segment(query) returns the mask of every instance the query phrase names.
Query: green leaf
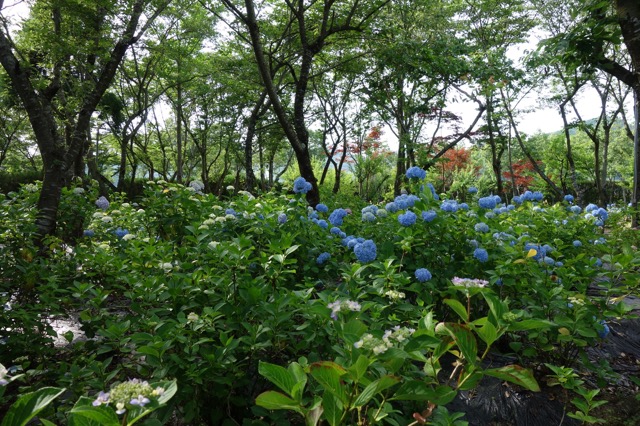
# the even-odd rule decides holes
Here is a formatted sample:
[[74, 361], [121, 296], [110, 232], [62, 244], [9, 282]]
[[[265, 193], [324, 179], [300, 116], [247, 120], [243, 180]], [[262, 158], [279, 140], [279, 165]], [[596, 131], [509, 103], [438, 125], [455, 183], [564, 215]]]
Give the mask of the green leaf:
[[549, 320], [537, 319], [528, 319], [517, 322], [509, 324], [509, 331], [524, 331], [538, 329], [545, 329], [553, 327], [555, 324]]
[[343, 413], [344, 409], [342, 405], [339, 400], [335, 397], [333, 393], [325, 391], [323, 395], [322, 403], [323, 411], [325, 418], [331, 426], [335, 426], [339, 424]]
[[491, 376], [513, 383], [531, 391], [539, 392], [540, 388], [531, 371], [520, 366], [513, 365], [506, 366], [494, 369], [488, 369], [484, 371], [485, 374]]
[[496, 340], [498, 336], [497, 329], [492, 323], [487, 321], [481, 328], [476, 329], [476, 332], [481, 339], [488, 345], [486, 346], [491, 346]]
[[422, 381], [405, 381], [395, 392], [394, 396], [390, 400], [428, 401], [429, 401], [437, 405], [446, 405], [454, 399], [457, 393], [455, 390], [448, 386], [443, 385], [434, 387]]
[[354, 364], [348, 369], [351, 374], [351, 377], [357, 382], [363, 377], [367, 370], [370, 363], [369, 358], [363, 355], [360, 355]]
[[302, 400], [302, 396], [307, 382], [307, 376], [304, 370], [299, 363], [293, 362], [288, 366], [288, 371], [293, 377], [296, 383], [293, 387], [291, 392], [291, 396], [299, 402], [303, 401]]
[[278, 410], [282, 409], [287, 410], [292, 410], [304, 415], [303, 411], [297, 402], [289, 397], [279, 392], [275, 391], [266, 391], [259, 395], [256, 399], [256, 405], [257, 405], [270, 410]]
[[310, 365], [310, 373], [322, 386], [324, 390], [329, 392], [336, 396], [342, 404], [347, 404], [347, 397], [341, 382], [341, 376], [346, 374], [346, 370], [336, 363], [329, 361], [320, 361]]
[[296, 383], [295, 375], [283, 367], [278, 365], [260, 361], [258, 370], [260, 374], [266, 378], [287, 394], [293, 397], [293, 389]]
[[367, 331], [367, 326], [357, 319], [353, 319], [343, 325], [342, 330], [342, 336], [345, 341], [348, 345], [352, 345], [360, 339], [363, 334]]
[[443, 302], [453, 309], [464, 322], [468, 322], [469, 320], [467, 311], [465, 307], [462, 303], [455, 299], [444, 299]]
[[363, 406], [369, 402], [375, 395], [397, 384], [400, 380], [399, 378], [394, 376], [386, 375], [370, 383], [360, 394], [356, 399], [353, 404], [354, 407], [359, 407]]
[[454, 323], [439, 323], [435, 330], [439, 334], [447, 334], [454, 339], [455, 344], [457, 345], [465, 359], [471, 364], [475, 364], [477, 357], [477, 342], [472, 332], [466, 325]]
[[97, 425], [106, 426], [117, 426], [121, 424], [118, 417], [113, 409], [107, 406], [99, 406], [95, 407], [91, 405], [91, 400], [87, 397], [86, 400], [78, 401], [70, 412], [70, 419], [69, 424], [75, 426], [93, 426]]
[[502, 321], [504, 314], [508, 311], [508, 307], [506, 303], [498, 298], [497, 296], [489, 292], [482, 292], [482, 294], [489, 307], [490, 312], [491, 314], [490, 319], [494, 325], [500, 325]]
[[62, 394], [67, 389], [61, 388], [45, 387], [36, 391], [22, 395], [8, 410], [2, 422], [1, 426], [22, 426], [26, 424], [56, 398]]

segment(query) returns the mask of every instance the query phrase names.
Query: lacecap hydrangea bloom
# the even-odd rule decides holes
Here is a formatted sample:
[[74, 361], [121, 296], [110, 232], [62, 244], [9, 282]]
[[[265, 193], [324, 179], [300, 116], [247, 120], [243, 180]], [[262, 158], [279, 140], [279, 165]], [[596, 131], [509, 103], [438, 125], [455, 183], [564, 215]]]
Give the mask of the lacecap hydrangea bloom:
[[424, 179], [426, 176], [426, 171], [423, 169], [419, 167], [415, 166], [409, 168], [406, 172], [406, 177], [410, 179]]
[[486, 287], [489, 283], [488, 281], [480, 279], [476, 279], [464, 278], [455, 277], [451, 280], [454, 286], [469, 288], [476, 287]]
[[308, 182], [302, 177], [297, 177], [294, 181], [293, 189], [294, 193], [301, 194], [305, 194], [312, 189], [312, 184]]
[[330, 315], [333, 320], [337, 320], [339, 312], [345, 310], [353, 311], [354, 312], [358, 312], [361, 310], [361, 306], [358, 302], [350, 300], [337, 300], [330, 303], [326, 306], [332, 311]]
[[372, 261], [376, 259], [377, 255], [377, 247], [375, 243], [371, 240], [366, 240], [359, 243], [354, 244], [353, 250], [359, 262], [363, 263], [367, 263]]
[[109, 393], [100, 392], [92, 403], [94, 407], [105, 405], [113, 404], [118, 415], [124, 414], [127, 410], [135, 406], [143, 407], [151, 402], [151, 398], [156, 398], [164, 394], [165, 390], [160, 387], [153, 388], [148, 382], [137, 379], [131, 379], [112, 387]]

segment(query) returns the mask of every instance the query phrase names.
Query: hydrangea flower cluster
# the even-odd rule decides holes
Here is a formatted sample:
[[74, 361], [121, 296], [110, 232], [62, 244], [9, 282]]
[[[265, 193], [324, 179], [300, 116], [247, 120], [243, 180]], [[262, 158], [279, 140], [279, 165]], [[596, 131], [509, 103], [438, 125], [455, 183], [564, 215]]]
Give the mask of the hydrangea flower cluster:
[[115, 406], [117, 415], [124, 414], [127, 410], [135, 406], [143, 407], [151, 402], [151, 398], [156, 398], [164, 394], [164, 389], [160, 387], [153, 388], [148, 382], [137, 379], [131, 379], [112, 387], [109, 393], [101, 391], [92, 403], [93, 406], [98, 406], [112, 404]]
[[363, 263], [367, 263], [372, 261], [376, 259], [377, 255], [377, 247], [375, 243], [371, 240], [366, 240], [360, 243], [356, 243], [353, 247], [353, 250], [359, 262]]
[[430, 222], [434, 220], [437, 216], [437, 215], [436, 211], [432, 210], [428, 210], [430, 211], [423, 211], [421, 214], [422, 219], [426, 222]]
[[574, 201], [574, 196], [570, 194], [568, 194], [564, 196], [564, 200], [568, 202], [569, 203], [573, 203]]
[[478, 200], [478, 203], [479, 207], [490, 210], [494, 209], [496, 206], [496, 201], [494, 197], [495, 196], [486, 196], [488, 197], [483, 197]]
[[427, 187], [429, 188], [432, 195], [434, 199], [434, 200], [439, 201], [439, 197], [437, 193], [433, 184], [429, 183], [427, 183]]
[[406, 296], [404, 292], [399, 292], [395, 290], [388, 290], [384, 292], [384, 295], [393, 300], [404, 299]]
[[117, 238], [121, 239], [127, 235], [129, 234], [129, 231], [127, 229], [123, 229], [119, 227], [114, 231], [114, 233]]
[[311, 190], [312, 188], [312, 184], [308, 182], [302, 177], [299, 177], [294, 180], [293, 190], [295, 194], [305, 194]]
[[416, 279], [420, 282], [425, 282], [431, 279], [432, 278], [432, 274], [431, 273], [428, 269], [424, 268], [420, 268], [415, 271], [415, 275]]
[[327, 205], [322, 203], [319, 203], [316, 207], [315, 209], [319, 212], [323, 213], [327, 213], [329, 209]]
[[403, 226], [407, 227], [412, 225], [416, 223], [417, 218], [416, 214], [411, 211], [407, 211], [403, 214], [398, 215], [398, 222]]
[[469, 288], [478, 287], [480, 288], [485, 287], [490, 283], [488, 281], [480, 279], [475, 279], [455, 277], [451, 280], [454, 286]]
[[476, 248], [474, 251], [473, 256], [479, 261], [483, 263], [484, 263], [488, 261], [488, 253], [486, 249], [480, 248]]
[[280, 213], [277, 218], [278, 223], [281, 224], [285, 224], [287, 221], [287, 215], [284, 213]]
[[475, 224], [474, 228], [476, 232], [485, 233], [489, 232], [489, 227], [486, 223], [482, 222], [478, 222], [480, 223]]
[[347, 310], [355, 312], [359, 312], [361, 310], [361, 306], [358, 302], [350, 300], [337, 300], [330, 303], [326, 306], [332, 311], [330, 315], [333, 320], [337, 320], [339, 311]]
[[405, 210], [414, 206], [416, 201], [420, 201], [418, 197], [412, 194], [402, 194], [394, 198], [395, 207], [397, 207], [396, 211], [399, 210]]
[[323, 264], [331, 257], [330, 253], [326, 252], [323, 252], [317, 257], [316, 262], [318, 265], [322, 265]]
[[372, 352], [376, 355], [386, 352], [389, 349], [393, 347], [395, 342], [400, 343], [408, 339], [415, 331], [414, 329], [405, 327], [395, 326], [392, 330], [385, 330], [382, 338], [378, 338], [369, 333], [365, 333], [360, 340], [354, 343], [354, 347], [360, 349], [368, 350]]
[[454, 213], [456, 212], [460, 209], [460, 205], [458, 204], [457, 200], [445, 200], [440, 204], [440, 209], [444, 211]]
[[102, 210], [104, 210], [106, 211], [109, 207], [110, 204], [106, 197], [102, 196], [96, 200], [95, 205]]
[[417, 179], [421, 180], [425, 178], [426, 176], [426, 171], [418, 166], [414, 166], [409, 168], [406, 172], [406, 177], [410, 179]]
[[336, 209], [330, 214], [328, 219], [330, 223], [334, 226], [342, 226], [343, 224], [343, 220], [348, 214], [348, 213], [345, 209], [339, 208], [337, 209]]
[[468, 193], [471, 194], [476, 194], [478, 191], [477, 187], [472, 186], [468, 188]]

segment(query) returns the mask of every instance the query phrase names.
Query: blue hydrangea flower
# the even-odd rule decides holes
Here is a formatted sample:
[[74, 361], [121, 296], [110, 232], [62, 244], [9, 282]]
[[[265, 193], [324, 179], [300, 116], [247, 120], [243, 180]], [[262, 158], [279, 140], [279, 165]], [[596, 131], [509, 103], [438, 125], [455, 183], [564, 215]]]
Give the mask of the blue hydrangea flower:
[[436, 211], [432, 210], [428, 210], [430, 211], [423, 211], [421, 214], [421, 216], [424, 221], [429, 222], [433, 221], [437, 216], [437, 215]]
[[598, 209], [599, 208], [596, 204], [590, 203], [585, 208], [585, 212], [589, 213], [593, 211]]
[[316, 205], [316, 209], [318, 212], [325, 213], [329, 211], [328, 206], [322, 203]]
[[337, 227], [333, 227], [330, 229], [330, 233], [334, 235], [339, 235], [343, 232]]
[[406, 226], [410, 226], [414, 224], [415, 224], [417, 218], [416, 214], [411, 211], [407, 211], [407, 212], [398, 216], [398, 220], [401, 225]]
[[514, 196], [512, 200], [515, 204], [520, 205], [522, 204], [524, 200], [523, 200], [522, 196]]
[[496, 217], [496, 215], [493, 211], [489, 211], [485, 213], [484, 216], [487, 219], [492, 219]]
[[468, 188], [468, 193], [472, 194], [476, 194], [478, 191], [477, 187], [476, 187], [473, 186]]
[[415, 271], [415, 275], [416, 279], [420, 282], [425, 282], [431, 279], [432, 275], [428, 269], [424, 268], [420, 268]]
[[441, 203], [440, 208], [441, 210], [454, 213], [455, 211], [456, 213], [459, 208], [459, 206], [456, 200], [446, 200]]
[[287, 215], [284, 213], [280, 213], [278, 216], [277, 220], [279, 224], [283, 224], [287, 222]]
[[95, 205], [99, 208], [103, 210], [107, 210], [108, 209], [110, 204], [106, 197], [102, 196], [96, 200]]
[[[351, 250], [353, 247], [354, 246], [349, 247], [350, 240], [351, 241], [355, 241], [355, 237], [351, 235], [349, 236], [347, 236], [343, 237], [342, 242], [343, 245], [350, 248]], [[355, 243], [354, 244], [355, 246]]]
[[601, 320], [600, 323], [603, 327], [603, 329], [599, 331], [598, 332], [599, 336], [604, 339], [610, 332], [610, 328], [606, 322], [605, 320]]
[[579, 240], [574, 240], [573, 242], [573, 246], [577, 248], [577, 247], [581, 247], [583, 245], [581, 241]]
[[496, 201], [493, 196], [486, 196], [488, 197], [483, 197], [478, 200], [478, 203], [479, 207], [490, 210], [494, 209], [496, 206]]
[[543, 200], [544, 198], [543, 192], [537, 191], [533, 193], [533, 201], [538, 201], [538, 202]]
[[409, 168], [406, 172], [406, 177], [410, 179], [414, 178], [417, 179], [424, 179], [426, 176], [426, 171], [423, 169], [419, 167], [415, 166]]
[[593, 213], [592, 214], [597, 217], [604, 221], [605, 220], [608, 218], [608, 212], [603, 208], [598, 208], [597, 210], [593, 211]]
[[486, 223], [482, 222], [475, 224], [474, 228], [476, 232], [486, 233], [489, 232], [489, 227]]
[[516, 206], [512, 204], [510, 204], [507, 206], [507, 210], [510, 211], [514, 211], [516, 208]]
[[312, 189], [312, 184], [308, 182], [302, 177], [297, 177], [294, 181], [293, 189], [294, 193], [301, 194], [305, 194]]
[[472, 240], [468, 240], [468, 243], [474, 248], [478, 248], [479, 246], [479, 244], [477, 240], [473, 239]]
[[482, 248], [476, 248], [474, 251], [473, 256], [478, 260], [483, 263], [487, 262], [488, 260], [488, 251]]
[[323, 219], [319, 219], [321, 220], [317, 220], [316, 223], [317, 225], [324, 229], [327, 229], [328, 227], [328, 222]]
[[129, 232], [129, 231], [125, 229], [118, 227], [114, 232], [117, 238], [121, 238], [130, 233]]
[[499, 286], [503, 286], [503, 282], [502, 278], [498, 278], [500, 279], [496, 280], [495, 285]]
[[341, 208], [337, 208], [339, 209], [336, 209], [330, 214], [328, 219], [331, 224], [335, 226], [342, 226], [343, 222], [343, 218], [348, 214], [346, 210]]
[[459, 204], [459, 208], [463, 210], [469, 210], [469, 208], [470, 208], [468, 204], [463, 202]]
[[312, 211], [308, 213], [308, 218], [312, 220], [320, 219], [319, 218], [319, 216], [317, 212], [316, 211]]
[[367, 240], [356, 244], [353, 249], [356, 256], [359, 262], [363, 263], [367, 263], [372, 261], [376, 259], [377, 255], [377, 248], [375, 243], [371, 240]]
[[86, 237], [91, 237], [95, 236], [95, 232], [94, 231], [90, 229], [86, 229], [85, 231], [84, 229], [83, 235]]
[[233, 209], [232, 208], [228, 208], [225, 210], [225, 214], [228, 215], [230, 215], [237, 216], [237, 212]]
[[399, 206], [394, 202], [390, 202], [386, 204], [385, 209], [388, 213], [393, 213], [398, 211], [399, 210], [400, 210]]
[[570, 207], [570, 211], [575, 214], [580, 214], [581, 212], [581, 208], [578, 206], [576, 205], [574, 205]]
[[496, 201], [496, 205], [500, 204], [502, 201], [500, 196], [499, 195], [495, 195], [493, 196], [495, 203]]
[[325, 263], [331, 256], [330, 253], [326, 252], [323, 252], [317, 257], [316, 262], [317, 264], [321, 265]]
[[568, 194], [564, 196], [564, 200], [570, 203], [573, 203], [574, 201], [574, 196], [570, 194]]
[[362, 214], [362, 221], [367, 222], [375, 222], [376, 218], [376, 217], [372, 212], [368, 211]]

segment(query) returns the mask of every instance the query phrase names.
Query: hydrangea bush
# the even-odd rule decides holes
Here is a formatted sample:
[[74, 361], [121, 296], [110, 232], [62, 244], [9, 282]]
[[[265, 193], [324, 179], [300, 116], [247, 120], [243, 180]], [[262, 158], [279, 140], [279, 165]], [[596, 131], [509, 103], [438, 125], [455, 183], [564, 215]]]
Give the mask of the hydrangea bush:
[[[82, 206], [82, 220], [71, 244], [62, 233], [47, 240], [52, 254], [43, 262], [24, 235], [31, 234], [37, 194], [27, 188], [1, 199], [2, 271], [0, 338], [3, 343], [0, 362], [20, 371], [41, 371], [23, 383], [22, 391], [33, 391], [48, 384], [67, 388], [57, 409], [46, 413], [52, 418], [62, 417], [88, 389], [103, 389], [91, 401], [120, 410], [144, 408], [151, 399], [145, 391], [117, 403], [105, 384], [137, 377], [150, 382], [175, 379], [179, 386], [166, 411], [187, 423], [220, 423], [229, 418], [239, 423], [274, 424], [287, 419], [286, 410], [333, 424], [377, 423], [408, 424], [415, 420], [411, 413], [423, 413], [425, 400], [436, 404], [435, 416], [459, 419], [444, 407], [459, 391], [472, 389], [487, 374], [535, 391], [544, 379], [544, 363], [584, 368], [577, 364], [586, 347], [598, 344], [615, 327], [610, 319], [626, 314], [619, 296], [636, 291], [634, 276], [640, 258], [621, 226], [625, 209], [575, 206], [569, 198], [558, 204], [546, 203], [541, 193], [525, 193], [511, 204], [495, 195], [469, 191], [463, 203], [437, 194], [416, 169], [407, 176], [410, 192], [378, 204], [350, 206], [329, 201], [310, 209], [301, 197], [311, 186], [301, 178], [294, 180], [292, 194], [270, 194], [258, 197], [241, 190], [223, 201], [196, 188], [159, 181], [147, 183], [143, 197], [133, 202], [111, 194], [105, 204], [95, 190], [65, 191], [63, 203]], [[85, 339], [66, 333], [67, 347], [53, 347], [54, 333], [50, 319], [72, 315], [79, 319]], [[498, 348], [521, 364], [488, 369], [481, 363]], [[438, 360], [446, 354], [459, 358], [456, 374]], [[587, 296], [587, 287], [596, 280], [601, 284], [601, 296]], [[14, 401], [17, 389], [9, 382], [2, 404]], [[153, 413], [159, 420], [167, 413], [161, 410]]]

